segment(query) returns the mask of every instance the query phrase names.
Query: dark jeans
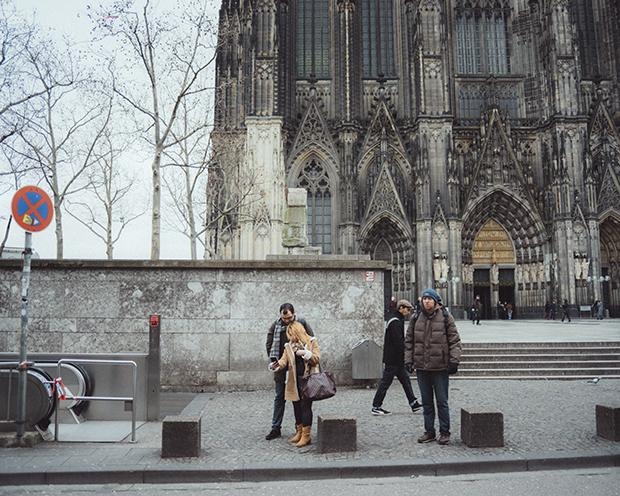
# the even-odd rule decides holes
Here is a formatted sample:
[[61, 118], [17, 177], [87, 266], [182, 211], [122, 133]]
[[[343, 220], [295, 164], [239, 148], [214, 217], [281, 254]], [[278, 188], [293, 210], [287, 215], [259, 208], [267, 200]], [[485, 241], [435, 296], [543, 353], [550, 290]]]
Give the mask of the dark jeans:
[[480, 323], [480, 312], [475, 310], [474, 309], [471, 313], [472, 324], [473, 323], [481, 324]]
[[303, 399], [298, 400], [293, 402], [295, 421], [296, 425], [300, 424], [305, 427], [311, 426], [313, 421], [312, 401]]
[[426, 371], [417, 369], [416, 373], [423, 406], [423, 410], [425, 431], [432, 434], [436, 433], [434, 424], [435, 418], [435, 402], [436, 400], [439, 420], [439, 428], [440, 434], [450, 435], [450, 416], [448, 402], [449, 379], [447, 370], [441, 371]]
[[410, 406], [417, 400], [413, 391], [409, 375], [404, 366], [405, 365], [399, 366], [385, 365], [381, 379], [373, 401], [372, 407], [381, 407], [386, 394], [393, 381], [394, 377], [397, 377], [403, 388]]
[[280, 430], [285, 410], [285, 401], [284, 397], [285, 387], [285, 382], [275, 382], [275, 395], [273, 407], [272, 428]]
[[567, 318], [569, 322], [571, 322], [571, 318], [568, 310], [564, 310], [563, 308], [563, 313], [561, 321], [564, 322], [565, 318]]

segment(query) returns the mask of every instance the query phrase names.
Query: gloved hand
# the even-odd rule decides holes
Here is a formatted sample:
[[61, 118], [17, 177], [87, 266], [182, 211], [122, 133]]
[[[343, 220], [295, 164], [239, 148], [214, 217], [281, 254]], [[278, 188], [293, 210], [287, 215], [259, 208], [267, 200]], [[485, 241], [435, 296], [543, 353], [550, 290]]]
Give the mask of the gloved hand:
[[458, 365], [457, 363], [449, 362], [447, 370], [448, 374], [451, 375], [456, 374], [458, 370]]
[[404, 365], [406, 370], [409, 374], [412, 374], [414, 370], [413, 364], [412, 363], [408, 363]]

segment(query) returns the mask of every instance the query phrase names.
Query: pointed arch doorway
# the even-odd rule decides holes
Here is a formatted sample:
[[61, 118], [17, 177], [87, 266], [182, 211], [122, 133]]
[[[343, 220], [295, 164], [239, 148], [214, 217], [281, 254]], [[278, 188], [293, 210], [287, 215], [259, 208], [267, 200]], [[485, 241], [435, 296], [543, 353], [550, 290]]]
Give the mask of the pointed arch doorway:
[[505, 304], [510, 303], [514, 310], [515, 304], [515, 271], [516, 259], [514, 247], [511, 238], [503, 227], [493, 219], [489, 219], [478, 232], [474, 240], [472, 252], [472, 264], [474, 269], [473, 278], [473, 298], [479, 295], [483, 306], [482, 315], [483, 319], [506, 318], [506, 313], [499, 308], [498, 302]]

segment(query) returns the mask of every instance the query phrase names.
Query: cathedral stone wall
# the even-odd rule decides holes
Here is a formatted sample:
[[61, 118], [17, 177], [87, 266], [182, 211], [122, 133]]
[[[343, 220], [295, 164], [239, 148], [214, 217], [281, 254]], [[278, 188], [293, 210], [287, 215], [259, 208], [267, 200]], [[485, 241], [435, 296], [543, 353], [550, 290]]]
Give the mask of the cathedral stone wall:
[[[385, 264], [381, 261], [324, 260], [280, 260], [257, 262], [175, 262], [33, 261], [30, 290], [28, 350], [32, 352], [89, 353], [148, 352], [148, 318], [150, 314], [161, 314], [162, 387], [179, 390], [230, 389], [248, 389], [270, 386], [273, 379], [268, 371], [265, 344], [267, 329], [277, 317], [280, 303], [292, 302], [299, 315], [307, 319], [318, 337], [325, 368], [335, 373], [340, 384], [351, 382], [351, 348], [365, 337], [381, 342], [383, 331], [383, 297]], [[0, 352], [19, 352], [21, 275], [20, 261], [0, 261]]]

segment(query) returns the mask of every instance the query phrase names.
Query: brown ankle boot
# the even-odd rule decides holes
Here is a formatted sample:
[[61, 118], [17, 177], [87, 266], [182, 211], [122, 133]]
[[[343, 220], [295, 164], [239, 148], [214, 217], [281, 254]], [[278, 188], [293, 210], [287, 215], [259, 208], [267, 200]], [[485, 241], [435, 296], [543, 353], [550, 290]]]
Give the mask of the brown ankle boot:
[[289, 442], [295, 444], [299, 442], [301, 438], [302, 434], [302, 424], [296, 424], [296, 431], [295, 435], [294, 435], [288, 439]]
[[311, 426], [303, 426], [302, 429], [301, 433], [301, 437], [299, 441], [296, 445], [296, 447], [303, 447], [311, 443], [311, 439], [310, 434], [311, 430]]

